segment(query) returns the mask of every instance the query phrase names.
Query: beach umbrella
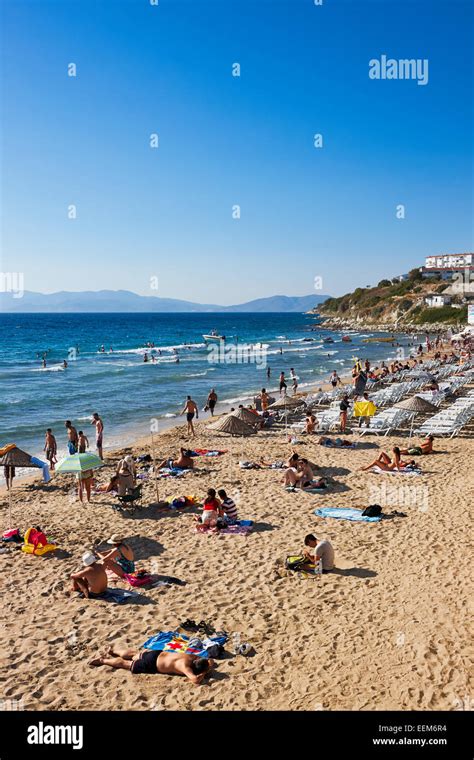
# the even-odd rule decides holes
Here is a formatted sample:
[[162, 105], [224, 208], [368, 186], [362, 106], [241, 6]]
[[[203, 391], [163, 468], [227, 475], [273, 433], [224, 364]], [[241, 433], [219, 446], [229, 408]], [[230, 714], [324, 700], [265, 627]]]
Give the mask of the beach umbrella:
[[104, 466], [104, 462], [95, 454], [86, 452], [87, 453], [78, 453], [66, 456], [56, 466], [55, 473], [78, 473]]
[[242, 420], [248, 424], [253, 425], [258, 425], [262, 421], [261, 417], [248, 409], [245, 408], [241, 408], [231, 413], [231, 416], [236, 418]]
[[413, 413], [411, 418], [410, 437], [412, 436], [414, 418], [417, 414], [422, 413], [436, 412], [437, 408], [435, 405], [419, 396], [416, 395], [398, 403], [394, 405], [395, 407], [407, 410]]
[[227, 414], [221, 416], [217, 421], [207, 426], [208, 429], [226, 433], [235, 436], [245, 436], [254, 434], [254, 429], [248, 423], [232, 414]]
[[[0, 449], [0, 466], [20, 467], [29, 468], [36, 468], [41, 469], [40, 465], [31, 461], [31, 455], [18, 448], [15, 444], [8, 444]], [[9, 527], [11, 527], [12, 517], [11, 492], [11, 488], [8, 488], [8, 495], [9, 517]]]
[[0, 450], [0, 466], [27, 467], [32, 467], [39, 468], [41, 465], [31, 462], [31, 455], [18, 448], [15, 444], [8, 444]]
[[293, 408], [305, 403], [304, 398], [292, 396], [288, 397], [285, 394], [267, 408], [272, 409], [280, 409]]

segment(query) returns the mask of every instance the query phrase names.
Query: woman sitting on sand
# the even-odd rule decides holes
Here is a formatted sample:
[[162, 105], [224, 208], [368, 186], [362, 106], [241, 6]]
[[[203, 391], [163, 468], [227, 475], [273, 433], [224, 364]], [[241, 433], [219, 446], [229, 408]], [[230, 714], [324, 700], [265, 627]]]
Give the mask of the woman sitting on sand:
[[433, 453], [433, 443], [434, 439], [433, 435], [428, 435], [424, 441], [418, 446], [411, 447], [411, 448], [401, 450], [401, 455], [417, 455], [428, 454]]
[[106, 570], [110, 570], [122, 578], [127, 574], [135, 572], [135, 559], [133, 550], [129, 545], [125, 543], [124, 539], [116, 534], [114, 534], [108, 539], [107, 543], [113, 546], [112, 550], [106, 553], [96, 552], [102, 559], [102, 563]]
[[369, 470], [376, 467], [384, 471], [398, 471], [411, 468], [416, 465], [415, 461], [405, 462], [401, 460], [401, 452], [399, 448], [395, 446], [393, 449], [393, 461], [386, 453], [382, 451], [377, 459], [376, 459], [366, 467], [360, 468], [363, 470]]
[[209, 488], [203, 504], [203, 511], [201, 517], [202, 524], [207, 525], [211, 527], [215, 527], [221, 511], [221, 503], [216, 497], [216, 492], [214, 488]]
[[126, 494], [128, 490], [132, 491], [135, 485], [136, 473], [132, 457], [128, 455], [118, 463], [116, 474], [118, 478], [117, 484], [118, 488], [118, 494], [121, 496]]

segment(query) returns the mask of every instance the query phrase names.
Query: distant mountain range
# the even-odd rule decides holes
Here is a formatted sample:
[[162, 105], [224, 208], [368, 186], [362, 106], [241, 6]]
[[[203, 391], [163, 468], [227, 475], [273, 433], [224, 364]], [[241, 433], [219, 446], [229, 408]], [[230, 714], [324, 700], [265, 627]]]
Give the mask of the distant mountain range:
[[327, 295], [290, 296], [278, 295], [266, 298], [261, 298], [237, 305], [225, 306], [214, 304], [200, 304], [178, 299], [161, 298], [156, 296], [142, 296], [126, 290], [101, 290], [97, 291], [71, 292], [63, 291], [51, 294], [45, 294], [27, 291], [20, 297], [16, 297], [10, 292], [0, 292], [0, 311], [4, 313], [120, 313], [128, 312], [161, 313], [185, 312], [189, 313], [222, 312], [251, 312], [255, 313], [270, 312], [306, 312], [327, 299]]

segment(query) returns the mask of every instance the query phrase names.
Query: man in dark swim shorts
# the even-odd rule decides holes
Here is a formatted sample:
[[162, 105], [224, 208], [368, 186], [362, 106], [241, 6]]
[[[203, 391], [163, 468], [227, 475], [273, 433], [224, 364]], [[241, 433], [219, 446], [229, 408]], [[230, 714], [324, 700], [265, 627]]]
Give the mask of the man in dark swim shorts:
[[196, 404], [188, 394], [185, 406], [180, 414], [186, 413], [187, 425], [187, 429], [188, 435], [191, 434], [194, 438], [195, 434], [194, 429], [192, 421], [195, 415], [198, 420], [198, 408]]
[[211, 416], [214, 416], [214, 410], [217, 400], [217, 395], [214, 388], [212, 388], [208, 396], [207, 403]]
[[90, 666], [96, 666], [107, 665], [113, 668], [129, 670], [133, 674], [151, 674], [184, 675], [195, 685], [199, 685], [214, 665], [213, 660], [193, 655], [175, 652], [163, 652], [152, 650], [143, 650], [139, 652], [132, 649], [112, 646], [107, 652], [106, 656], [100, 656], [90, 661]]

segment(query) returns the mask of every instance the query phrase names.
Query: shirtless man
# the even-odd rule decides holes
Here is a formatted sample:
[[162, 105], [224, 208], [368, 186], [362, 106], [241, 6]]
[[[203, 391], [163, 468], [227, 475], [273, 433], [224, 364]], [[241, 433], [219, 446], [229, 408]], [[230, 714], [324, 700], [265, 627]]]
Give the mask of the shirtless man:
[[46, 457], [49, 463], [50, 470], [53, 471], [55, 462], [56, 462], [57, 446], [56, 440], [50, 428], [48, 428], [45, 435], [45, 441], [44, 450], [46, 454]]
[[214, 388], [212, 388], [208, 396], [207, 401], [207, 405], [208, 405], [211, 416], [214, 416], [214, 409], [218, 398]]
[[197, 420], [199, 415], [198, 408], [196, 404], [192, 399], [190, 395], [188, 395], [185, 405], [181, 413], [182, 414], [186, 413], [187, 429], [188, 435], [191, 434], [194, 438], [195, 433], [192, 421], [195, 415]]
[[112, 646], [107, 652], [107, 656], [100, 656], [89, 662], [91, 666], [107, 665], [113, 668], [129, 670], [133, 674], [160, 674], [185, 676], [195, 685], [199, 685], [214, 665], [214, 660], [206, 659], [198, 656], [175, 652], [162, 652], [154, 650], [138, 650]]
[[68, 420], [64, 423], [68, 433], [68, 443], [67, 445], [69, 454], [72, 455], [77, 453], [78, 439], [78, 434], [76, 428], [72, 425], [71, 421]]
[[91, 594], [96, 595], [105, 592], [107, 585], [107, 577], [105, 569], [101, 561], [91, 552], [86, 552], [82, 558], [82, 562], [84, 569], [70, 575], [73, 582], [72, 590], [82, 592], [85, 598], [89, 598]]
[[92, 419], [91, 424], [95, 425], [96, 429], [96, 446], [98, 453], [99, 458], [103, 460], [103, 431], [104, 427], [103, 422], [98, 413], [94, 413]]
[[157, 469], [168, 468], [172, 469], [173, 468], [190, 469], [194, 469], [194, 460], [191, 456], [189, 450], [181, 448], [179, 457], [173, 460], [172, 458], [163, 460], [159, 465]]

